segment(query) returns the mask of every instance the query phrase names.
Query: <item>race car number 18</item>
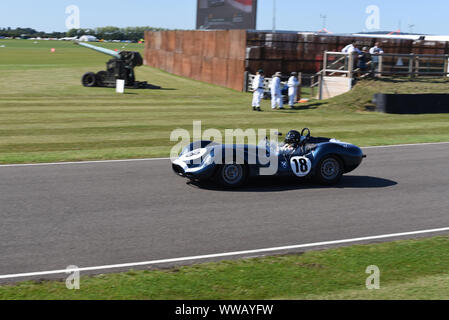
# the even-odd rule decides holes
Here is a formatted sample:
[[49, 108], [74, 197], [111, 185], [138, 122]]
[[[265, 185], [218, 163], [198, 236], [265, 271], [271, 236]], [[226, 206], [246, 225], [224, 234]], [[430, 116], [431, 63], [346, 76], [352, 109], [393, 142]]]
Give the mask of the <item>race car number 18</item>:
[[294, 174], [299, 177], [304, 177], [308, 175], [311, 169], [311, 162], [309, 158], [296, 156], [291, 158], [290, 163], [291, 168]]

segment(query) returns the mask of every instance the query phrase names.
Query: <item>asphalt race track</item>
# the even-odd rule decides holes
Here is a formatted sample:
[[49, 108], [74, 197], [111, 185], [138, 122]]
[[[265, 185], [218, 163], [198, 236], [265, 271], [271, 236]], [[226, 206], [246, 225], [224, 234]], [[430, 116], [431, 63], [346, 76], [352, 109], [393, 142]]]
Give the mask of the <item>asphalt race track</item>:
[[346, 176], [337, 187], [322, 187], [290, 180], [285, 183], [275, 179], [252, 180], [246, 187], [232, 191], [222, 191], [210, 186], [196, 186], [173, 174], [168, 160], [83, 163], [29, 166], [0, 166], [0, 275], [64, 269], [69, 265], [83, 267], [98, 266], [248, 250], [439, 228], [449, 227], [449, 144], [430, 144], [363, 149], [368, 156], [360, 168]]

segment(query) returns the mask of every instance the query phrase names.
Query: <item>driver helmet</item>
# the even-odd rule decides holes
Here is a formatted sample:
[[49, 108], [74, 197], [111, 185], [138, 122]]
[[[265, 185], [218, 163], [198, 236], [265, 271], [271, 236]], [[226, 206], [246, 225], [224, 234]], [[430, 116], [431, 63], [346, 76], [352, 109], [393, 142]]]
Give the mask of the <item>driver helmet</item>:
[[292, 130], [288, 132], [285, 139], [285, 143], [291, 145], [295, 147], [297, 147], [300, 145], [301, 141], [301, 135], [298, 131], [294, 130]]

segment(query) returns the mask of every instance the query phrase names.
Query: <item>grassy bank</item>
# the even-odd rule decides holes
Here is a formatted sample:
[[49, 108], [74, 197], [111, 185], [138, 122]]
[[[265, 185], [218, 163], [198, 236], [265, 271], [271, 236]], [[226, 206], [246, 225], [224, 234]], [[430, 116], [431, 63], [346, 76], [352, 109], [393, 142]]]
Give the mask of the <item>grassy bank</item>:
[[[435, 237], [426, 239], [397, 241], [389, 243], [362, 245], [319, 251], [312, 251], [299, 255], [288, 255], [211, 263], [161, 270], [131, 271], [124, 273], [81, 277], [80, 290], [67, 290], [63, 281], [26, 282], [15, 285], [0, 286], [0, 299], [449, 299], [449, 268], [449, 237]], [[369, 275], [364, 272], [369, 265], [377, 265], [380, 270], [380, 290], [367, 290], [365, 286], [366, 279]]]
[[[295, 110], [270, 111], [269, 101], [263, 101], [264, 112], [256, 113], [250, 110], [251, 95], [179, 77], [148, 67], [137, 68], [137, 78], [162, 86], [163, 90], [129, 90], [123, 95], [116, 94], [113, 89], [101, 88], [83, 88], [79, 81], [84, 72], [102, 70], [109, 57], [64, 41], [7, 40], [0, 41], [0, 67], [3, 81], [0, 90], [0, 163], [12, 163], [135, 158], [167, 156], [174, 143], [169, 140], [170, 132], [176, 128], [192, 129], [192, 120], [202, 120], [203, 128], [216, 128], [222, 130], [226, 128], [273, 128], [285, 132], [293, 128], [310, 127], [314, 135], [332, 137], [364, 146], [404, 143], [449, 141], [449, 114], [421, 115], [389, 115], [364, 111], [375, 92], [449, 92], [449, 82], [442, 80], [409, 82], [404, 80], [366, 81], [360, 82], [352, 92], [326, 101], [313, 101]], [[125, 49], [143, 51], [143, 45], [129, 44]], [[123, 44], [102, 44], [112, 49], [124, 50]], [[57, 52], [51, 53], [49, 48], [55, 48]]]

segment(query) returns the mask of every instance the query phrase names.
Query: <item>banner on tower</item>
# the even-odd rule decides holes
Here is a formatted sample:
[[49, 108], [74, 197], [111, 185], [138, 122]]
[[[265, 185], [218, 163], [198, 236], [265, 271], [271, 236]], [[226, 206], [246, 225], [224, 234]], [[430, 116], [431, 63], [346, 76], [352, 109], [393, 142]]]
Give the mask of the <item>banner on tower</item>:
[[197, 23], [196, 25], [197, 29], [249, 29], [256, 30], [257, 0], [198, 0], [197, 19]]

